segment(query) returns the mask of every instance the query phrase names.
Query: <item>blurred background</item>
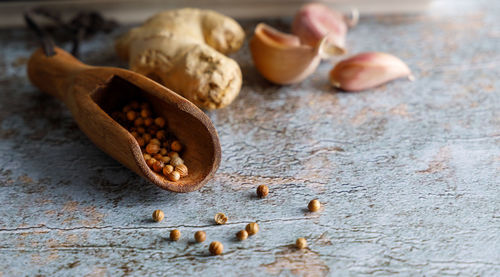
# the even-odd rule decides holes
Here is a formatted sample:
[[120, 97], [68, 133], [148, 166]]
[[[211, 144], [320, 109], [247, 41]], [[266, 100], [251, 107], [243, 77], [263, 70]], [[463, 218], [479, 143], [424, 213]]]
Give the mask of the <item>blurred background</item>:
[[[92, 9], [101, 12], [104, 16], [112, 18], [123, 24], [131, 24], [141, 22], [156, 12], [161, 10], [185, 7], [194, 7], [212, 9], [236, 18], [264, 18], [293, 15], [300, 6], [309, 1], [300, 0], [185, 0], [67, 0], [55, 0], [51, 1], [0, 1], [0, 27], [19, 26], [24, 24], [21, 14], [24, 10], [40, 6], [56, 10], [65, 15], [64, 11], [73, 12], [77, 10], [85, 10]], [[328, 1], [314, 1], [323, 3], [342, 11], [348, 11], [355, 6], [363, 14], [417, 13], [428, 10], [440, 5], [441, 1], [423, 0], [332, 0]], [[458, 0], [452, 2], [462, 2]]]

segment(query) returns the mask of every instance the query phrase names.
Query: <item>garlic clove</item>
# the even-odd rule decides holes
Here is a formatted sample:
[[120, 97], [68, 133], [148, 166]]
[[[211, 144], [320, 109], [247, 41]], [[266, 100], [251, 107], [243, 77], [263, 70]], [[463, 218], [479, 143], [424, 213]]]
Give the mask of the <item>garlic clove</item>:
[[301, 45], [299, 38], [293, 35], [283, 33], [265, 24], [259, 23], [255, 30], [254, 35], [250, 41], [249, 45], [254, 64], [263, 77], [274, 83], [283, 85], [297, 83], [303, 80], [313, 73], [319, 64], [321, 59], [320, 55], [322, 44], [320, 44], [316, 47], [312, 47], [308, 45]]
[[326, 5], [318, 3], [311, 3], [303, 6], [297, 13], [294, 18], [292, 25], [292, 33], [299, 37], [302, 43], [314, 47], [325, 37], [327, 37], [327, 43], [329, 50], [327, 51], [333, 55], [341, 55], [347, 52], [345, 47], [346, 39], [346, 35], [349, 27], [356, 25], [359, 15], [356, 9], [352, 11], [352, 18], [349, 20], [341, 13], [331, 9]]
[[366, 52], [354, 56], [340, 62], [331, 70], [329, 76], [331, 84], [337, 88], [347, 91], [358, 91], [372, 88], [398, 78], [405, 77], [412, 78], [411, 71], [407, 65], [400, 59], [390, 54], [378, 52]]

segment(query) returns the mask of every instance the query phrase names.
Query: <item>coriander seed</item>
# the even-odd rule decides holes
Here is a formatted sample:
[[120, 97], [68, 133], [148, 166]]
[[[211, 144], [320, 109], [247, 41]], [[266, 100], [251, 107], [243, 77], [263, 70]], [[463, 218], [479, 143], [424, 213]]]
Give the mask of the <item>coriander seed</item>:
[[209, 252], [213, 255], [218, 255], [222, 254], [223, 250], [223, 244], [221, 242], [217, 241], [212, 241], [209, 247]]
[[157, 117], [154, 121], [154, 122], [158, 127], [162, 128], [164, 127], [166, 123], [165, 119], [161, 117]]
[[161, 222], [164, 218], [164, 214], [162, 210], [155, 210], [152, 215], [152, 219], [156, 222]]
[[149, 143], [155, 144], [159, 146], [160, 147], [161, 146], [161, 142], [157, 139], [156, 138], [152, 138]]
[[142, 137], [138, 137], [137, 139], [136, 137], [136, 140], [138, 144], [140, 147], [144, 147], [145, 143], [145, 141]]
[[163, 156], [167, 155], [168, 151], [164, 148], [161, 148], [160, 150], [160, 154]]
[[170, 164], [174, 166], [177, 166], [183, 164], [184, 162], [181, 158], [177, 156], [178, 157], [175, 157], [171, 158]]
[[316, 212], [320, 210], [321, 204], [317, 199], [313, 199], [315, 200], [311, 200], [308, 205], [308, 208], [310, 212]]
[[147, 126], [151, 126], [153, 123], [153, 119], [148, 117], [149, 118], [145, 118], [144, 121], [144, 125]]
[[236, 233], [236, 235], [237, 239], [241, 241], [246, 240], [248, 237], [248, 232], [245, 230], [241, 230]]
[[259, 185], [257, 188], [257, 193], [258, 197], [263, 198], [265, 198], [267, 196], [269, 192], [269, 188], [265, 185]]
[[180, 231], [177, 229], [175, 229], [170, 232], [170, 240], [173, 241], [178, 241], [180, 239], [181, 235]]
[[221, 225], [225, 224], [226, 223], [228, 219], [226, 215], [223, 213], [217, 213], [214, 218], [216, 224]]
[[146, 133], [147, 134], [143, 134], [142, 138], [146, 141], [144, 142], [148, 144], [149, 143], [151, 139], [151, 135]]
[[248, 224], [247, 225], [245, 229], [250, 236], [254, 235], [259, 232], [259, 226], [256, 222], [252, 222]]
[[150, 154], [154, 154], [158, 152], [160, 148], [158, 145], [153, 143], [149, 143], [146, 147], [146, 152]]
[[137, 115], [135, 111], [130, 110], [130, 112], [129, 110], [126, 114], [126, 116], [129, 121], [133, 121], [135, 120]]
[[142, 109], [141, 112], [141, 117], [145, 118], [149, 118], [151, 115], [152, 114], [150, 110], [148, 109]]
[[206, 239], [206, 233], [203, 231], [197, 231], [196, 233], [195, 231], [194, 237], [196, 242], [200, 243], [205, 241]]
[[163, 174], [167, 176], [174, 171], [174, 167], [171, 165], [165, 165], [165, 167], [163, 169]]
[[180, 173], [174, 170], [175, 171], [173, 171], [167, 175], [167, 178], [171, 181], [175, 182], [179, 180], [180, 178]]
[[180, 142], [176, 140], [172, 142], [171, 147], [172, 151], [179, 152], [182, 150], [182, 146]]
[[179, 172], [181, 177], [184, 177], [188, 175], [188, 169], [186, 165], [182, 164], [175, 166], [175, 171], [178, 171]]
[[[166, 156], [164, 156], [160, 159], [165, 163], [169, 163], [170, 161], [170, 157]], [[173, 169], [172, 170], [173, 172]]]
[[161, 172], [162, 171], [164, 166], [163, 162], [159, 161], [156, 161], [153, 165], [153, 171], [157, 172]]
[[144, 119], [141, 117], [139, 117], [135, 119], [134, 124], [137, 128], [138, 127], [144, 125]]
[[296, 247], [299, 249], [303, 249], [307, 247], [307, 243], [306, 239], [301, 237], [296, 240]]
[[151, 159], [146, 160], [146, 165], [147, 163], [148, 167], [152, 168], [154, 164], [156, 161], [157, 160], [153, 158], [149, 158]]

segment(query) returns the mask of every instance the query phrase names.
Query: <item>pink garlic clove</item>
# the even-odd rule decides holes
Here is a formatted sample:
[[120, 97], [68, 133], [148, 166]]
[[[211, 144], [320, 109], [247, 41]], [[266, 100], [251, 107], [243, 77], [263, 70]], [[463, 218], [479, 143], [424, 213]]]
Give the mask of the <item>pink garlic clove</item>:
[[292, 24], [292, 33], [298, 36], [303, 44], [306, 44], [315, 47], [326, 36], [330, 50], [328, 52], [333, 55], [340, 55], [346, 53], [345, 44], [347, 31], [349, 26], [354, 26], [357, 21], [358, 15], [357, 11], [353, 11], [353, 19], [350, 21], [341, 13], [331, 9], [326, 5], [318, 3], [311, 3], [303, 6], [297, 13]]
[[366, 52], [351, 57], [336, 64], [329, 74], [331, 84], [336, 87], [346, 91], [358, 91], [372, 88], [395, 79], [403, 77], [412, 78], [411, 71], [405, 63], [395, 56], [386, 53], [374, 52]]

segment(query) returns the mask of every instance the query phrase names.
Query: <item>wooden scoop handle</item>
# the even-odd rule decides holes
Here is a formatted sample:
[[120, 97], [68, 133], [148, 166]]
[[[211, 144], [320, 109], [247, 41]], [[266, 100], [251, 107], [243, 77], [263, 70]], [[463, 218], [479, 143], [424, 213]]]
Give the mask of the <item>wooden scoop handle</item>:
[[42, 91], [51, 95], [65, 102], [66, 94], [73, 78], [76, 74], [84, 69], [91, 67], [84, 64], [69, 53], [57, 47], [55, 49], [55, 55], [47, 57], [41, 48], [33, 53], [28, 62], [27, 68], [28, 76], [31, 82]]

